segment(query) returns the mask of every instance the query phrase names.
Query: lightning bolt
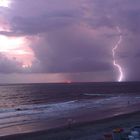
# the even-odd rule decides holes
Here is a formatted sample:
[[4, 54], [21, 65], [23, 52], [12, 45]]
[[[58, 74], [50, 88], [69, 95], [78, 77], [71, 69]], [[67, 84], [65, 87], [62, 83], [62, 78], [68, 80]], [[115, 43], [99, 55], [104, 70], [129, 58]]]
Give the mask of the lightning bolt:
[[119, 73], [118, 82], [121, 82], [123, 80], [124, 74], [123, 76], [122, 66], [121, 68], [120, 64], [118, 64], [115, 57], [116, 55], [116, 51], [121, 43], [122, 41], [122, 37], [121, 33], [122, 33], [118, 25], [116, 28], [118, 32], [120, 35], [119, 34], [119, 39], [117, 43], [113, 48], [112, 50], [113, 58], [113, 65], [117, 68]]

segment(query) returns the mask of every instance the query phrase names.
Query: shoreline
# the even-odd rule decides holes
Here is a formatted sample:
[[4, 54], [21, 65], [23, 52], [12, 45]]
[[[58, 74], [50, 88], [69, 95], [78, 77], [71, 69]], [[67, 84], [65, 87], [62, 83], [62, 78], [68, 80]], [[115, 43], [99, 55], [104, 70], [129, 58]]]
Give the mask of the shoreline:
[[[60, 140], [64, 139], [68, 139], [71, 137], [76, 140], [85, 140], [89, 137], [93, 138], [98, 140], [99, 137], [106, 132], [108, 132], [117, 127], [121, 127], [128, 128], [132, 127], [135, 125], [140, 125], [140, 119], [139, 121], [140, 115], [140, 111], [134, 111], [136, 112], [131, 112], [123, 114], [117, 115], [110, 117], [102, 119], [96, 120], [86, 121], [82, 122], [78, 122], [70, 125], [70, 127], [67, 126], [69, 125], [66, 125], [50, 129], [42, 130], [34, 132], [21, 133], [12, 135], [2, 136], [0, 138], [2, 140], [28, 140], [26, 139], [32, 140], [36, 139], [34, 140], [44, 139], [51, 140], [60, 139]], [[84, 138], [85, 136], [85, 139]]]

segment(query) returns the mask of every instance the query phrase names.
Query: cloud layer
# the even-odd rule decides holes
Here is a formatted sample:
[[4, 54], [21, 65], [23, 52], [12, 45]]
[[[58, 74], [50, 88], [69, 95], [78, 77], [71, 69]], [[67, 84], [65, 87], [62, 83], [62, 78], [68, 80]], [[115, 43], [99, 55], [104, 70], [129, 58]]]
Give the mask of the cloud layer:
[[[26, 37], [31, 43], [27, 46], [33, 51], [35, 59], [32, 62], [32, 66], [26, 71], [25, 69], [19, 68], [19, 62], [7, 59], [4, 64], [7, 68], [7, 72], [17, 72], [44, 73], [54, 73], [67, 74], [66, 79], [69, 79], [73, 81], [83, 81], [88, 77], [89, 81], [115, 81], [117, 78], [118, 72], [112, 64], [112, 54], [111, 50], [112, 48], [118, 40], [119, 35], [115, 26], [119, 26], [122, 31], [123, 40], [117, 52], [117, 62], [122, 66], [125, 76], [125, 80], [140, 80], [139, 72], [140, 68], [138, 66], [140, 59], [139, 53], [140, 49], [139, 45], [140, 29], [139, 25], [140, 21], [140, 0], [105, 0], [65, 0], [36, 0], [36, 2], [33, 0], [11, 0], [11, 5], [9, 8], [3, 7], [0, 8], [1, 22], [1, 26], [4, 26], [2, 21], [5, 21], [9, 30], [4, 29], [0, 31], [1, 35], [9, 37]], [[4, 72], [3, 68], [3, 58], [0, 61], [0, 72]]]

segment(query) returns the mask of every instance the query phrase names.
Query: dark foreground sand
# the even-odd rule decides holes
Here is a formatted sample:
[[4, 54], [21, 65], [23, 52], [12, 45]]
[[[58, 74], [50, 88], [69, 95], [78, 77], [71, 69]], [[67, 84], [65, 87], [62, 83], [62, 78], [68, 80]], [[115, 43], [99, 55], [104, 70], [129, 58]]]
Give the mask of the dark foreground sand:
[[140, 111], [132, 113], [117, 116], [108, 118], [109, 119], [104, 119], [96, 121], [83, 123], [79, 124], [75, 124], [70, 127], [67, 126], [65, 127], [49, 130], [37, 132], [23, 134], [19, 134], [10, 136], [1, 137], [0, 140], [98, 140], [102, 139], [102, 135], [107, 132], [109, 132], [114, 128], [118, 127], [122, 127], [128, 129], [136, 125], [140, 125]]

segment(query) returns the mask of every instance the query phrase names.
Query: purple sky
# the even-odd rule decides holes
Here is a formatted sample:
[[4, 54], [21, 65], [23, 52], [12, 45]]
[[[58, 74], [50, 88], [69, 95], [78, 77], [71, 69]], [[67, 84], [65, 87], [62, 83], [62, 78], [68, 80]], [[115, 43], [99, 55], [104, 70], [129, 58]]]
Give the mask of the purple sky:
[[116, 52], [115, 58], [118, 64], [122, 67], [123, 75], [123, 81], [140, 80], [140, 35], [140, 29], [139, 25], [140, 21], [140, 0], [0, 0], [0, 83], [15, 82], [17, 83], [22, 82], [64, 82], [69, 81], [78, 82], [91, 81], [95, 82], [104, 81], [117, 81], [119, 74], [118, 69], [113, 64], [112, 50], [118, 41], [121, 34], [117, 32], [116, 27], [118, 26], [121, 31], [122, 40]]

